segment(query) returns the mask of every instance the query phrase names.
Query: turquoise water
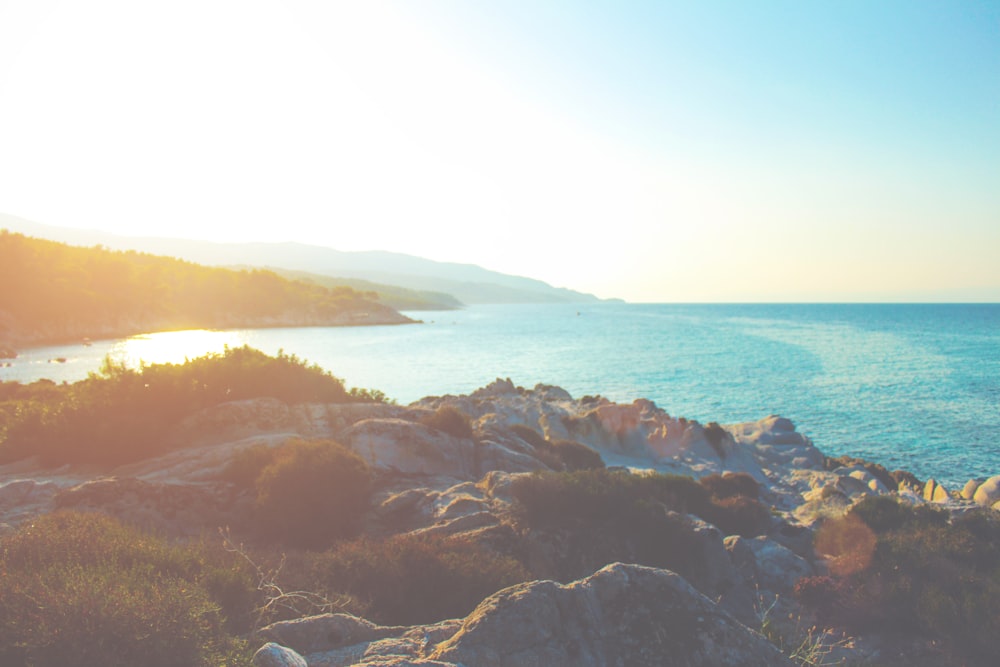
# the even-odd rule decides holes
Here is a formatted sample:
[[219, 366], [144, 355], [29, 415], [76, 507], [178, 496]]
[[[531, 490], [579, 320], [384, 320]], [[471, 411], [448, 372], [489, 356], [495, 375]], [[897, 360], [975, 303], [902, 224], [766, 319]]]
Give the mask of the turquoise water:
[[0, 368], [0, 379], [30, 381], [41, 377], [73, 381], [96, 369], [106, 353], [131, 363], [177, 361], [245, 342], [272, 354], [280, 349], [321, 365], [353, 386], [377, 388], [403, 404], [427, 395], [467, 393], [501, 376], [528, 387], [540, 382], [563, 386], [575, 396], [601, 394], [619, 402], [648, 397], [671, 414], [705, 421], [738, 422], [777, 413], [790, 418], [828, 454], [852, 454], [958, 485], [970, 477], [1000, 474], [1000, 304], [954, 305], [694, 305], [598, 304], [581, 306], [480, 306], [461, 311], [411, 314], [426, 321], [421, 325], [330, 329], [306, 328], [215, 332], [183, 332], [26, 351], [7, 368]]

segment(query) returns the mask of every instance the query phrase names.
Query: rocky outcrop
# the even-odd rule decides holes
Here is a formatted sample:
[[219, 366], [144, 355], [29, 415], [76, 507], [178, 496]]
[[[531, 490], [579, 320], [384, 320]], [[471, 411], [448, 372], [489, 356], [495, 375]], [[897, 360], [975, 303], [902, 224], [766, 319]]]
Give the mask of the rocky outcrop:
[[994, 507], [1000, 500], [1000, 474], [988, 479], [978, 486], [973, 496], [973, 500], [977, 504], [984, 507]]
[[[726, 537], [713, 524], [679, 514], [693, 566], [674, 565], [687, 578], [662, 570], [615, 564], [566, 587], [546, 580], [523, 584], [489, 597], [467, 618], [414, 627], [384, 627], [346, 615], [315, 617], [273, 625], [261, 633], [256, 665], [422, 665], [787, 664], [743, 624], [754, 624], [759, 596], [768, 596], [765, 606], [783, 619], [802, 612], [790, 593], [800, 578], [820, 574], [829, 565], [812, 551], [813, 524], [840, 515], [865, 497], [890, 494], [912, 503], [936, 502], [954, 513], [1000, 505], [1000, 476], [969, 481], [955, 499], [933, 479], [926, 483], [853, 458], [828, 459], [788, 420], [775, 415], [750, 423], [721, 426], [674, 418], [648, 400], [617, 404], [597, 396], [577, 400], [558, 387], [539, 385], [529, 391], [502, 379], [469, 395], [426, 398], [407, 407], [379, 404], [289, 405], [269, 398], [235, 402], [205, 410], [175, 425], [170, 436], [177, 449], [161, 456], [112, 470], [95, 479], [92, 469], [41, 470], [35, 462], [0, 466], [0, 530], [55, 507], [100, 511], [165, 534], [195, 536], [225, 525], [252, 530], [252, 493], [240, 493], [220, 475], [235, 454], [254, 445], [276, 446], [292, 437], [337, 439], [360, 455], [375, 472], [375, 493], [364, 531], [373, 538], [404, 533], [438, 537], [455, 536], [504, 553], [515, 553], [539, 577], [554, 577], [575, 547], [557, 531], [524, 531], [511, 520], [511, 483], [523, 474], [562, 466], [536, 437], [517, 425], [528, 426], [545, 440], [574, 440], [595, 449], [608, 465], [640, 473], [651, 470], [702, 477], [710, 473], [744, 472], [760, 484], [760, 499], [775, 515], [760, 538]], [[457, 408], [471, 418], [472, 437], [457, 437], [423, 423], [424, 416], [443, 407]]]
[[340, 435], [340, 441], [355, 451], [376, 471], [398, 474], [452, 477], [456, 479], [478, 479], [480, 474], [476, 442], [470, 438], [458, 438], [420, 423], [402, 419], [372, 419], [360, 421], [350, 427]]
[[360, 420], [397, 417], [406, 412], [405, 408], [379, 403], [300, 404], [290, 405], [273, 398], [259, 398], [225, 403], [202, 410], [175, 425], [168, 439], [177, 447], [187, 447], [225, 443], [272, 434], [281, 434], [306, 438], [325, 438], [334, 437]]
[[465, 619], [415, 627], [383, 627], [340, 613], [275, 624], [259, 632], [260, 639], [271, 642], [265, 656], [254, 659], [259, 667], [285, 663], [266, 662], [279, 646], [302, 656], [309, 667], [345, 667], [349, 665], [379, 665], [383, 667], [418, 665], [497, 667], [639, 665], [665, 664], [690, 666], [787, 665], [793, 664], [760, 635], [748, 629], [672, 571], [620, 564], [608, 565], [590, 577], [564, 586], [551, 581], [537, 581], [510, 587], [486, 599]]
[[942, 485], [938, 483], [933, 478], [929, 478], [925, 484], [923, 491], [923, 499], [928, 502], [939, 503], [945, 503], [950, 500], [950, 496], [946, 488]]
[[54, 500], [60, 489], [59, 485], [51, 481], [41, 481], [33, 479], [16, 479], [8, 482], [0, 483], [0, 515], [5, 523], [15, 524], [23, 519], [54, 507]]

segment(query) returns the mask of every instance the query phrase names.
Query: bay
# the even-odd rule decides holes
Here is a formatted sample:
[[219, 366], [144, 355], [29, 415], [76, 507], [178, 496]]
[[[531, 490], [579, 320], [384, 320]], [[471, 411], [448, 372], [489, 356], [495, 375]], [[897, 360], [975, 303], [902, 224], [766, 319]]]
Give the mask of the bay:
[[155, 333], [123, 339], [25, 350], [0, 371], [0, 379], [28, 382], [45, 377], [59, 382], [77, 380], [98, 369], [105, 355], [128, 364], [174, 362], [246, 343], [273, 355], [280, 349], [323, 367], [353, 386], [379, 389], [402, 404], [429, 395], [468, 393], [500, 376], [528, 388], [538, 383], [561, 385], [575, 396], [599, 394], [620, 402], [647, 397], [671, 414], [701, 421], [740, 422], [778, 413], [793, 420], [827, 455], [852, 454], [955, 486], [970, 478], [1000, 474], [1000, 304], [603, 304], [478, 306], [459, 311], [407, 313], [425, 322], [413, 325], [346, 328], [296, 328]]

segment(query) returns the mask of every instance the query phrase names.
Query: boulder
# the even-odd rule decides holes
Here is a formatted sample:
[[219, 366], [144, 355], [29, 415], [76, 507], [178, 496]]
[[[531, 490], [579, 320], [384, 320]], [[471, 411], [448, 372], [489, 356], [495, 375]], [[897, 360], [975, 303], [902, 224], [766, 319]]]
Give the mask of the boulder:
[[979, 479], [970, 479], [965, 485], [960, 493], [962, 499], [967, 500], [973, 500], [975, 493], [980, 485], [986, 480], [981, 478]]
[[446, 476], [462, 480], [479, 479], [476, 444], [472, 439], [455, 437], [417, 422], [394, 418], [361, 420], [347, 429], [340, 436], [341, 442], [355, 451], [375, 470], [392, 473]]
[[732, 564], [737, 574], [746, 582], [751, 585], [757, 582], [758, 573], [755, 554], [750, 547], [748, 538], [737, 535], [732, 535], [724, 538], [724, 547], [729, 555]]
[[380, 626], [362, 618], [342, 613], [327, 613], [293, 620], [277, 622], [263, 628], [256, 633], [256, 639], [277, 644], [290, 649], [301, 655], [307, 655], [334, 649], [401, 635], [404, 628]]
[[333, 667], [361, 666], [402, 667], [413, 665], [444, 667], [563, 667], [611, 665], [639, 665], [732, 666], [752, 664], [781, 666], [793, 664], [763, 637], [747, 628], [676, 574], [666, 570], [617, 563], [605, 567], [589, 577], [564, 586], [552, 581], [536, 581], [511, 587], [486, 598], [468, 617], [424, 626], [384, 627], [346, 614], [327, 614], [273, 624], [257, 632], [257, 639], [267, 642], [254, 658], [256, 667], [286, 666]]
[[274, 643], [267, 643], [257, 650], [252, 659], [255, 667], [310, 667], [306, 661], [301, 655], [290, 649]]
[[717, 527], [689, 514], [684, 520], [691, 526], [690, 548], [695, 555], [694, 559], [698, 565], [696, 571], [687, 575], [689, 580], [699, 591], [713, 599], [743, 623], [752, 623], [754, 616], [754, 597], [747, 581], [738, 573], [730, 551], [727, 549], [724, 537]]
[[1000, 500], [1000, 475], [996, 475], [988, 479], [979, 486], [975, 492], [973, 499], [978, 505], [985, 507], [990, 507]]
[[547, 580], [513, 586], [486, 599], [463, 622], [457, 633], [437, 646], [430, 658], [448, 663], [492, 667], [683, 664], [692, 667], [758, 664], [791, 665], [767, 640], [747, 628], [673, 572], [620, 563], [607, 566], [590, 577], [565, 586]]
[[806, 560], [778, 542], [768, 537], [757, 537], [746, 541], [755, 556], [759, 587], [778, 593], [790, 593], [800, 578], [815, 574], [814, 569]]
[[825, 457], [813, 444], [809, 438], [797, 432], [794, 423], [783, 417], [773, 415], [759, 421], [735, 425], [728, 427], [738, 443], [751, 447], [756, 458], [761, 467], [768, 470], [778, 470], [792, 468], [822, 470]]
[[933, 478], [929, 478], [925, 484], [923, 491], [923, 499], [928, 502], [939, 503], [945, 503], [950, 500], [950, 496], [946, 488], [942, 485], [936, 482]]

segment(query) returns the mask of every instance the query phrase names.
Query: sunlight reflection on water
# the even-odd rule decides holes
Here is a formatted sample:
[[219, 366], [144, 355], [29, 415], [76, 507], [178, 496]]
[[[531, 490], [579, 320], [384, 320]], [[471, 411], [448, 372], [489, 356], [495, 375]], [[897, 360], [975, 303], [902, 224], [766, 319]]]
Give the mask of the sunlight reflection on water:
[[246, 334], [242, 331], [216, 331], [200, 329], [190, 330], [152, 333], [135, 336], [116, 342], [108, 353], [114, 361], [123, 362], [130, 367], [137, 367], [141, 364], [182, 363], [186, 360], [212, 353], [222, 353], [226, 347], [240, 347], [246, 342]]

